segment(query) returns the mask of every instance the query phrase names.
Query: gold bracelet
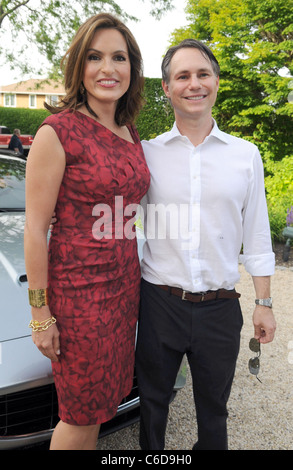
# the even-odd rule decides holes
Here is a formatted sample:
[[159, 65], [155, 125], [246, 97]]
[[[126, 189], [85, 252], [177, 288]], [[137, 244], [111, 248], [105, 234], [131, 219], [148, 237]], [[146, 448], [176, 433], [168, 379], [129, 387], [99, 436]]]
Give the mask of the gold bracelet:
[[48, 305], [48, 290], [47, 288], [45, 289], [28, 289], [29, 300], [29, 304], [34, 307], [40, 308], [44, 306]]
[[31, 330], [34, 332], [39, 332], [47, 330], [47, 329], [55, 323], [56, 323], [56, 318], [52, 316], [48, 319], [40, 322], [36, 320], [31, 320], [29, 324], [29, 327], [33, 329]]

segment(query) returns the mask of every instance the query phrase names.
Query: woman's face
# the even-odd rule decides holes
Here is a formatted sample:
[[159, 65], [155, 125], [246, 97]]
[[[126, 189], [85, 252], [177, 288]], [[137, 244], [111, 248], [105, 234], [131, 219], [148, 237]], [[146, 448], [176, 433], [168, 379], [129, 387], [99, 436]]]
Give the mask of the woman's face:
[[84, 69], [83, 80], [84, 86], [87, 91], [87, 97], [89, 105], [93, 107], [99, 104], [117, 105], [118, 100], [126, 93], [130, 85], [131, 73], [131, 66], [127, 44], [122, 34], [118, 31], [114, 29], [101, 29], [96, 32], [88, 50]]

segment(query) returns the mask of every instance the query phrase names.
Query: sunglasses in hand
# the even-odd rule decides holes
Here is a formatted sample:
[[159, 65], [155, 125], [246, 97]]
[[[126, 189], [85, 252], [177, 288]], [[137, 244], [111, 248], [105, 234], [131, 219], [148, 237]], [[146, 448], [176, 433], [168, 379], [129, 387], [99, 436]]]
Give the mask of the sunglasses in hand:
[[258, 377], [259, 372], [260, 368], [260, 359], [259, 359], [261, 354], [260, 343], [257, 339], [253, 338], [252, 337], [249, 343], [249, 349], [253, 352], [257, 354], [255, 357], [249, 359], [248, 367], [251, 374], [255, 375], [258, 381], [261, 382], [261, 381]]

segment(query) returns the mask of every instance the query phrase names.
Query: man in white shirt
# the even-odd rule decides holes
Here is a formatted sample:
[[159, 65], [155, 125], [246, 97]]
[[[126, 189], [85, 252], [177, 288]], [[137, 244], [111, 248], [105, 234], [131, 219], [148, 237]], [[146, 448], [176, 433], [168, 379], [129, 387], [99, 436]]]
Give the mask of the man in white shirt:
[[242, 249], [241, 259], [246, 269], [252, 276], [257, 300], [253, 316], [255, 336], [261, 344], [273, 341], [275, 322], [270, 303], [270, 277], [275, 271], [265, 196], [262, 160], [256, 146], [249, 142], [221, 132], [212, 117], [212, 108], [215, 102], [219, 85], [219, 64], [207, 46], [195, 40], [186, 40], [168, 51], [162, 63], [163, 88], [173, 107], [176, 121], [172, 130], [148, 142], [143, 142], [145, 157], [151, 173], [151, 184], [143, 204], [145, 219], [146, 242], [144, 248], [142, 267], [141, 309], [138, 334], [136, 363], [141, 402], [141, 427], [140, 444], [142, 449], [163, 450], [169, 403], [177, 373], [184, 354], [186, 354], [191, 369], [198, 426], [198, 441], [193, 449], [212, 450], [227, 449], [227, 403], [231, 388], [239, 349], [242, 315], [237, 294], [234, 288], [239, 278], [238, 267], [239, 255]]

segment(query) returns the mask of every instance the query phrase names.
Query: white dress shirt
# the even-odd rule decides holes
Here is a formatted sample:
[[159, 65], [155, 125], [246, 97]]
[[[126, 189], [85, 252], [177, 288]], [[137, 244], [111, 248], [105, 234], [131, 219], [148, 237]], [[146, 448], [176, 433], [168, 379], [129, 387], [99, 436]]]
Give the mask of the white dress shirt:
[[238, 269], [239, 257], [248, 272], [253, 276], [268, 276], [274, 273], [275, 259], [272, 247], [265, 195], [262, 161], [257, 147], [251, 143], [222, 132], [214, 121], [213, 129], [201, 145], [195, 147], [186, 136], [181, 135], [175, 123], [171, 131], [163, 134], [152, 140], [142, 142], [146, 160], [151, 174], [151, 185], [142, 203], [146, 241], [143, 249], [142, 272], [143, 278], [152, 283], [179, 287], [190, 292], [199, 292], [221, 288], [233, 289], [240, 278]]

